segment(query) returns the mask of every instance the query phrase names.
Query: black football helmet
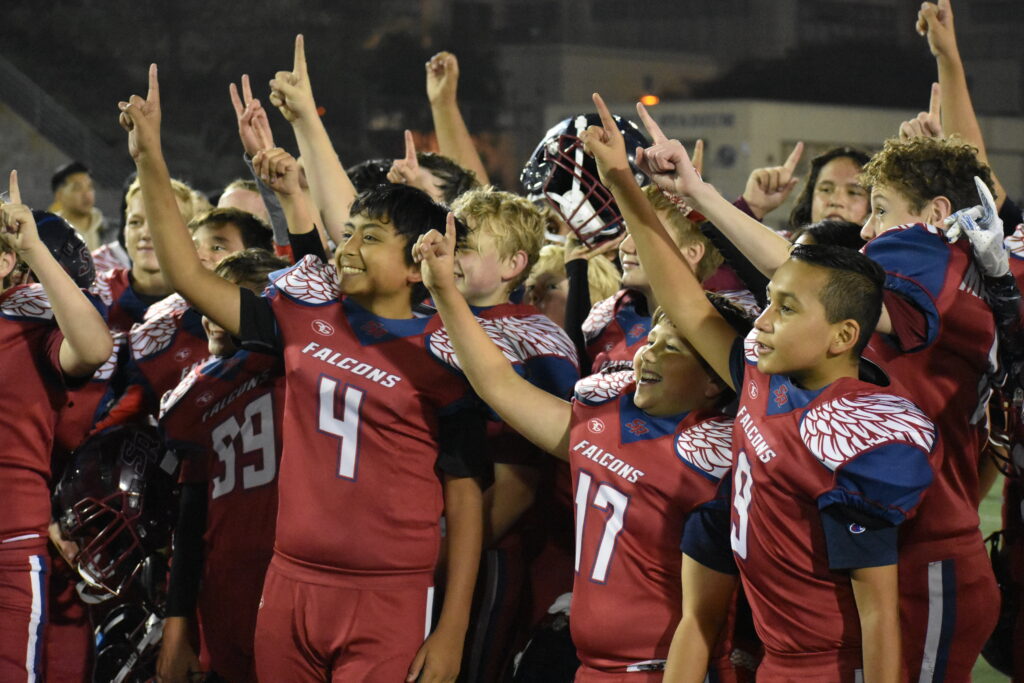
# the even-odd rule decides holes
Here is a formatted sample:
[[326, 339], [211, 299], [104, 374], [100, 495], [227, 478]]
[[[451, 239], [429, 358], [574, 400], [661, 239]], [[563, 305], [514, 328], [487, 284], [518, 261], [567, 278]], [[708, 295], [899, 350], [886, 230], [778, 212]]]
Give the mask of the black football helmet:
[[84, 240], [66, 220], [55, 214], [33, 209], [33, 215], [40, 238], [58, 262], [71, 277], [79, 288], [87, 289], [92, 285], [95, 278], [95, 269], [92, 257]]
[[171, 453], [165, 453], [162, 442], [155, 428], [124, 424], [90, 438], [72, 454], [70, 463], [57, 484], [53, 497], [56, 518], [64, 537], [77, 543], [80, 549], [75, 559], [75, 568], [88, 585], [119, 595], [130, 585], [148, 555], [168, 547], [177, 509], [176, 496], [177, 458]]
[[[528, 196], [534, 200], [545, 199], [575, 233], [583, 244], [591, 246], [618, 236], [624, 229], [622, 217], [610, 191], [600, 182], [595, 161], [584, 150], [579, 134], [590, 126], [601, 126], [599, 114], [593, 113], [573, 116], [558, 123], [546, 133], [522, 171], [520, 180]], [[613, 115], [624, 140], [631, 168], [639, 184], [646, 186], [648, 179], [635, 164], [635, 151], [638, 146], [647, 147], [651, 144], [633, 121]]]

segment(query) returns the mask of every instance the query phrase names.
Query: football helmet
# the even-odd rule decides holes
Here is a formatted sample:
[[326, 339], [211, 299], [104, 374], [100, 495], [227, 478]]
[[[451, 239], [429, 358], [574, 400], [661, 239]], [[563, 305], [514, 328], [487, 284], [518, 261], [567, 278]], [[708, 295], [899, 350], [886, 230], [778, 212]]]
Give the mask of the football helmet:
[[75, 559], [75, 568], [88, 585], [119, 595], [130, 585], [148, 555], [167, 547], [176, 514], [176, 475], [178, 460], [171, 452], [166, 453], [155, 427], [122, 425], [93, 436], [72, 454], [70, 463], [57, 484], [53, 497], [55, 514], [63, 536], [77, 543], [80, 549]]
[[[545, 199], [586, 246], [592, 246], [616, 237], [624, 231], [623, 219], [611, 193], [600, 181], [595, 161], [585, 153], [579, 135], [590, 126], [602, 126], [598, 113], [575, 115], [558, 123], [545, 134], [523, 169], [520, 180], [528, 196], [534, 200]], [[613, 115], [624, 140], [630, 166], [640, 186], [648, 184], [648, 179], [635, 164], [635, 151], [638, 146], [647, 147], [651, 144], [633, 121]]]
[[92, 285], [95, 278], [95, 269], [93, 260], [85, 241], [66, 220], [55, 214], [38, 210], [32, 211], [40, 238], [58, 262], [71, 277], [79, 288], [86, 289]]

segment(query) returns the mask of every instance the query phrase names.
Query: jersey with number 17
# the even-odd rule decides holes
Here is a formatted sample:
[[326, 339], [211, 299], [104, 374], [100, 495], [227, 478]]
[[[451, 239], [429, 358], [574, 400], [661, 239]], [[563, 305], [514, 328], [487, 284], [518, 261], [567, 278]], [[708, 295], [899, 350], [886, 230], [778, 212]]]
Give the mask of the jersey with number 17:
[[577, 383], [570, 430], [570, 453], [575, 509], [575, 577], [569, 623], [580, 660], [588, 668], [620, 673], [659, 667], [665, 659], [681, 612], [680, 568], [681, 564], [680, 542], [689, 512], [713, 499], [720, 479], [727, 474], [731, 463], [732, 419], [714, 411], [697, 411], [666, 417], [649, 416], [633, 403], [633, 371], [591, 375]]
[[457, 412], [469, 395], [468, 384], [453, 370], [435, 359], [427, 349], [427, 335], [441, 326], [438, 318], [387, 319], [374, 315], [348, 298], [339, 299], [336, 270], [309, 257], [289, 269], [274, 274], [260, 306], [269, 305], [284, 358], [286, 393], [282, 456], [275, 563], [294, 578], [343, 585], [379, 585], [383, 582], [430, 586], [439, 550], [443, 500], [439, 469], [455, 476], [468, 476], [439, 457], [443, 416]]

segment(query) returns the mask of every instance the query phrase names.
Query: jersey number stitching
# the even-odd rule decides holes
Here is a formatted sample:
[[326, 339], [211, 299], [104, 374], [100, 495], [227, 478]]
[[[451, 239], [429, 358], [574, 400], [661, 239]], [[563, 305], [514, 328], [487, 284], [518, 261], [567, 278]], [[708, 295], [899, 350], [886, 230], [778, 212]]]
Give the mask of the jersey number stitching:
[[626, 511], [630, 500], [628, 496], [607, 483], [601, 483], [597, 488], [592, 502], [588, 506], [593, 479], [589, 473], [581, 470], [578, 475], [578, 480], [575, 498], [576, 513], [575, 556], [575, 571], [579, 574], [580, 568], [582, 545], [586, 515], [591, 507], [605, 511], [610, 510], [610, 514], [603, 514], [604, 528], [590, 574], [590, 580], [600, 583], [606, 582], [617, 539], [624, 525]]
[[746, 559], [747, 553], [747, 536], [749, 520], [749, 507], [751, 502], [753, 482], [750, 466], [745, 451], [741, 450], [738, 454], [733, 481], [733, 506], [736, 512], [736, 521], [731, 524], [730, 538], [733, 551], [742, 559]]
[[213, 447], [224, 466], [224, 476], [214, 477], [211, 498], [215, 499], [234, 490], [236, 483], [236, 462], [238, 437], [241, 436], [241, 454], [260, 451], [262, 455], [260, 466], [248, 465], [242, 468], [242, 488], [246, 490], [269, 484], [276, 475], [276, 453], [272, 395], [268, 393], [250, 402], [244, 410], [244, 422], [240, 425], [233, 415], [212, 430]]
[[[328, 376], [321, 376], [319, 386], [319, 431], [333, 436], [339, 440], [339, 452], [337, 474], [339, 478], [355, 480], [358, 457], [360, 410], [365, 392], [349, 384], [340, 390], [338, 381]], [[335, 407], [339, 403], [342, 407], [341, 417], [336, 416]]]

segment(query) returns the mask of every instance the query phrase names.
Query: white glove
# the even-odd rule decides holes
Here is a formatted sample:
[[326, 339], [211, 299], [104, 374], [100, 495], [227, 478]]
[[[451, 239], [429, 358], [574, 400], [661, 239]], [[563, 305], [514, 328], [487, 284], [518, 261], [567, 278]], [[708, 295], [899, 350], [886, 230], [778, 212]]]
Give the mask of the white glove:
[[961, 235], [965, 235], [971, 243], [975, 259], [984, 275], [990, 277], [1001, 277], [1009, 273], [1009, 260], [1004, 244], [1003, 224], [997, 213], [995, 202], [986, 184], [976, 176], [974, 178], [981, 204], [970, 208], [958, 211], [945, 219], [946, 235], [950, 242], [955, 242]]

